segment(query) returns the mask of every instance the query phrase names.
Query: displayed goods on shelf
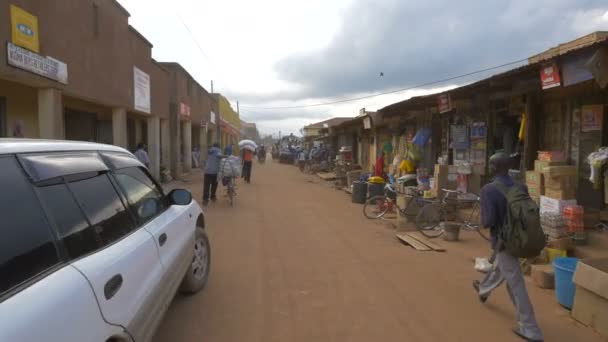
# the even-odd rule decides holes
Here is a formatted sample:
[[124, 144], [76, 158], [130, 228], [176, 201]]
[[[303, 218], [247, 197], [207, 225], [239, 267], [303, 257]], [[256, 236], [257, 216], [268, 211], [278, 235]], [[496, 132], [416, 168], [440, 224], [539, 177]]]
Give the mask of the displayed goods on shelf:
[[603, 337], [608, 337], [608, 259], [589, 259], [580, 261], [575, 272], [573, 281], [576, 286], [576, 293], [571, 313], [573, 318], [581, 323], [591, 327]]
[[567, 235], [567, 229], [565, 220], [562, 214], [556, 213], [544, 213], [540, 215], [541, 221], [541, 225], [543, 232], [547, 235], [549, 239], [558, 239]]
[[584, 228], [584, 223], [583, 219], [584, 215], [584, 208], [579, 205], [568, 205], [564, 207], [563, 212], [564, 221], [568, 232], [571, 233], [584, 232], [585, 226]]
[[557, 166], [566, 165], [566, 161], [547, 161], [535, 160], [534, 167], [534, 171], [541, 172], [543, 172], [544, 168], [552, 166]]
[[555, 199], [545, 196], [540, 196], [540, 214], [549, 213], [554, 213], [559, 214], [563, 213], [563, 209], [568, 205], [577, 205], [577, 200], [563, 200]]
[[557, 162], [561, 162], [565, 161], [565, 154], [561, 151], [538, 151], [538, 158], [536, 158], [540, 161]]

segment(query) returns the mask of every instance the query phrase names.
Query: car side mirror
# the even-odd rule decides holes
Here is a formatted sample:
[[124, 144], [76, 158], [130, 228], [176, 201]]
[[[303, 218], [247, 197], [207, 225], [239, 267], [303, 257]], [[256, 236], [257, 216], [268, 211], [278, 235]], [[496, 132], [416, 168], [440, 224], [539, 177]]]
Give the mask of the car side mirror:
[[189, 205], [192, 201], [192, 196], [190, 192], [186, 190], [182, 189], [173, 189], [168, 195], [169, 200], [172, 205], [178, 205], [182, 206]]

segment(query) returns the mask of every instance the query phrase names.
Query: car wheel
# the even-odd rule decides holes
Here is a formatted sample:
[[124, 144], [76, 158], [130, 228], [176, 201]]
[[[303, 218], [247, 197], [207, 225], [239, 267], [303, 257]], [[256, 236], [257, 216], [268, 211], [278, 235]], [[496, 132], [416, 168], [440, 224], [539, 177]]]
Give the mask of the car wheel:
[[210, 272], [211, 250], [209, 240], [203, 228], [197, 227], [194, 245], [194, 253], [192, 262], [185, 276], [181, 285], [180, 292], [188, 294], [192, 294], [196, 293], [204, 288], [208, 280]]

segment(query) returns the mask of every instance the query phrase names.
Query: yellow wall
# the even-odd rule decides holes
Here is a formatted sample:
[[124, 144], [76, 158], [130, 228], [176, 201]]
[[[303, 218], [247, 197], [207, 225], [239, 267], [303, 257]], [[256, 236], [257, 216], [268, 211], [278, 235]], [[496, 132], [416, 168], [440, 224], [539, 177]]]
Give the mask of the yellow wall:
[[238, 130], [240, 130], [241, 124], [240, 126], [241, 121], [238, 114], [231, 106], [228, 100], [224, 96], [220, 96], [219, 106], [220, 108], [220, 113], [221, 117], [228, 122]]
[[6, 97], [7, 117], [7, 130], [6, 134], [10, 137], [12, 136], [12, 130], [17, 121], [20, 120], [23, 122], [23, 131], [25, 138], [39, 138], [38, 117], [38, 97], [36, 89], [21, 85], [16, 83], [0, 80], [0, 97]]

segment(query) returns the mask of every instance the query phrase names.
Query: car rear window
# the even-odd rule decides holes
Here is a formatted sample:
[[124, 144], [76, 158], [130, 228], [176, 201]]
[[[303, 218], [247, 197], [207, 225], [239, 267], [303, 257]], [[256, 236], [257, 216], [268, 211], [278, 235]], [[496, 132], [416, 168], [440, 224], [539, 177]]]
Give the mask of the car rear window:
[[0, 157], [0, 168], [2, 176], [0, 180], [0, 228], [0, 296], [18, 285], [23, 283], [59, 263], [59, 256], [54, 241], [49, 224], [44, 215], [39, 202], [31, 185], [27, 180], [17, 161], [14, 157]]

